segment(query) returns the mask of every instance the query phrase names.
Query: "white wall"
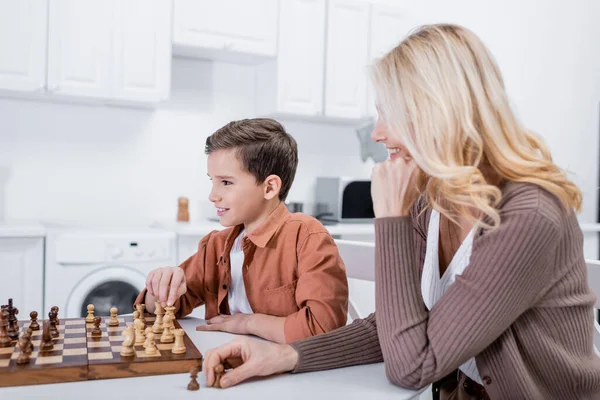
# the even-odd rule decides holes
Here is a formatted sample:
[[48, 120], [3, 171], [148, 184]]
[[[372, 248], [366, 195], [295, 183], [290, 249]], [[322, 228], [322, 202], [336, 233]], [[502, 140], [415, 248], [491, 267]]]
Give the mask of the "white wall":
[[[177, 197], [182, 195], [190, 197], [190, 210], [192, 220], [215, 213], [211, 206], [200, 208], [199, 204], [208, 204], [209, 181], [206, 175], [205, 138], [229, 120], [253, 116], [254, 69], [246, 66], [175, 59], [173, 67], [173, 85], [172, 100], [155, 111], [135, 109], [0, 99], [0, 170], [8, 170], [10, 175], [6, 186], [6, 217], [12, 219], [38, 219], [71, 223], [111, 225], [147, 225], [156, 219], [171, 221], [176, 217]], [[296, 180], [288, 198], [292, 201], [312, 202], [314, 194], [314, 177], [324, 172], [369, 178], [370, 165], [361, 163], [359, 145], [352, 131], [347, 128], [284, 121], [285, 127], [297, 138], [301, 161]]]

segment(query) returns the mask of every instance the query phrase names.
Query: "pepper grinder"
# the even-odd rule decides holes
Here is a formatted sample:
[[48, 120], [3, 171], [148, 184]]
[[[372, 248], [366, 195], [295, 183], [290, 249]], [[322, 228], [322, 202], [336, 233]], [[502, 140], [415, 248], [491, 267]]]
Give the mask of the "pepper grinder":
[[188, 211], [189, 202], [188, 198], [184, 197], [179, 197], [178, 200], [178, 206], [177, 221], [180, 222], [189, 222], [189, 209]]

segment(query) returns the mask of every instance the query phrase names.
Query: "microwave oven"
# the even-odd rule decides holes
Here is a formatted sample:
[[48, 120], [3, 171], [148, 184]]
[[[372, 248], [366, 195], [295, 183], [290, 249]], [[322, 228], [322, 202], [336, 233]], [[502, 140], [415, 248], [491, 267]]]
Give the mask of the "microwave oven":
[[316, 213], [315, 217], [323, 222], [332, 222], [336, 223], [343, 222], [351, 223], [372, 222], [374, 215], [373, 205], [371, 195], [371, 180], [358, 180], [346, 177], [318, 177], [316, 183]]

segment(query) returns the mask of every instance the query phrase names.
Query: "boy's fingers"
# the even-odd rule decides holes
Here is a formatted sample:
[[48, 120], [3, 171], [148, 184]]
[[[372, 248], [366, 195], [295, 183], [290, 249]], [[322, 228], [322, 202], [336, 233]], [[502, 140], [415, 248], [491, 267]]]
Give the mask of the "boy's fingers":
[[172, 274], [172, 271], [167, 269], [162, 273], [159, 285], [159, 300], [162, 302], [166, 302], [168, 298], [169, 291], [171, 278]]
[[182, 284], [184, 278], [184, 274], [182, 268], [175, 268], [171, 278], [167, 303], [168, 306], [172, 306], [180, 295], [179, 291]]
[[162, 274], [162, 272], [159, 268], [159, 270], [154, 271], [151, 284], [152, 288], [152, 295], [157, 298], [159, 297], [159, 292], [160, 282]]

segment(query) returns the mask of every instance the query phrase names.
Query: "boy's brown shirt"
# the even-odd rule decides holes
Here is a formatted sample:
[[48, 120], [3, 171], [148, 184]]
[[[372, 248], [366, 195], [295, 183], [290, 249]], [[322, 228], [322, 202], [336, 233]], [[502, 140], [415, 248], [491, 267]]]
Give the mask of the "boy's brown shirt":
[[[290, 342], [329, 331], [345, 325], [348, 305], [348, 286], [345, 269], [334, 240], [321, 223], [312, 217], [299, 213], [290, 214], [283, 201], [272, 214], [257, 228], [243, 238], [242, 247], [244, 253], [243, 276], [247, 297], [254, 313], [285, 317], [284, 330], [286, 341]], [[197, 252], [179, 266], [185, 271], [187, 291], [175, 304], [177, 317], [182, 317], [192, 312], [194, 308], [205, 304], [205, 318], [209, 319], [221, 314], [230, 314], [227, 298], [230, 279], [229, 255], [235, 239], [244, 227], [240, 225], [232, 228], [211, 232], [200, 241]], [[136, 304], [144, 301], [146, 289], [136, 298]]]

